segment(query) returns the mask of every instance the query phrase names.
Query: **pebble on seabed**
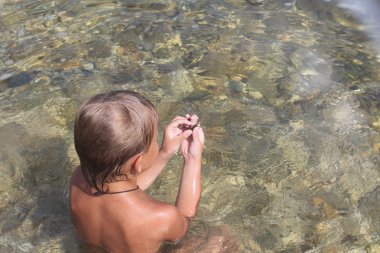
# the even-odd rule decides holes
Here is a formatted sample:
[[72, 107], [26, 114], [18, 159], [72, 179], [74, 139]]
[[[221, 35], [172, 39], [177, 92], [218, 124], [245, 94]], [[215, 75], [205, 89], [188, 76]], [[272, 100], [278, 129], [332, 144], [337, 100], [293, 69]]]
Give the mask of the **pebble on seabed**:
[[6, 80], [7, 83], [10, 88], [13, 88], [18, 87], [24, 85], [28, 83], [33, 79], [31, 75], [29, 73], [25, 72], [22, 72], [18, 74], [13, 76]]
[[94, 67], [95, 66], [91, 63], [84, 63], [86, 64], [82, 64], [83, 68], [87, 70], [92, 70]]
[[245, 1], [253, 5], [259, 5], [264, 3], [264, 0], [247, 0]]
[[6, 74], [2, 74], [0, 77], [0, 81], [3, 81], [13, 76], [13, 74], [9, 73], [4, 73]]

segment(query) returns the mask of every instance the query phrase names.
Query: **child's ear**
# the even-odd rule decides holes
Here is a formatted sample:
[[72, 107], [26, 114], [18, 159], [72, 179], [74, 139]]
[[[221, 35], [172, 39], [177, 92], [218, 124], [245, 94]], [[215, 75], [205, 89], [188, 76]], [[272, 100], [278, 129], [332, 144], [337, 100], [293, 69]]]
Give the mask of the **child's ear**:
[[142, 171], [142, 158], [143, 154], [141, 153], [138, 154], [131, 158], [132, 159], [132, 163], [131, 168], [130, 170], [131, 174], [136, 175], [140, 174]]

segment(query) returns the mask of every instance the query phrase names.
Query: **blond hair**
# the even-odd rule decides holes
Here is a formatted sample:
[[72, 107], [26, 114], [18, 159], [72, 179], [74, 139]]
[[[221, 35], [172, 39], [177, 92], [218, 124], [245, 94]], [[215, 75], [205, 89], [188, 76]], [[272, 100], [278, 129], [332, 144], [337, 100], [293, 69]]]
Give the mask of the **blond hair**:
[[122, 90], [118, 90], [96, 95], [84, 102], [77, 114], [74, 127], [74, 137], [75, 147], [80, 160], [80, 166], [85, 179], [90, 186], [95, 188], [99, 192], [107, 193], [108, 190], [104, 183], [114, 181], [119, 178], [127, 176], [121, 172], [121, 168], [129, 159], [135, 155], [148, 150], [152, 142], [155, 128], [157, 124], [157, 113], [153, 104], [147, 99], [137, 92]]

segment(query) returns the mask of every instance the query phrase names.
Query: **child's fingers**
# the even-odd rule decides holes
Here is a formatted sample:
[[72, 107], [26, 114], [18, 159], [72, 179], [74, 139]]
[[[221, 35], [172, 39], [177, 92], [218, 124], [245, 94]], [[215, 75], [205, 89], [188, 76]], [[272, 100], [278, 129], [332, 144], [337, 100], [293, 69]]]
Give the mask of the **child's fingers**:
[[189, 120], [182, 117], [180, 118], [178, 118], [172, 121], [169, 125], [169, 126], [174, 127], [178, 127], [182, 125], [190, 126], [192, 124]]
[[178, 120], [183, 119], [187, 120], [187, 117], [177, 116], [174, 118], [173, 118], [171, 122], [177, 121]]
[[193, 132], [194, 131], [188, 130], [187, 130], [183, 132], [182, 135], [182, 140], [184, 140], [191, 136]]
[[201, 127], [198, 127], [199, 136], [198, 134], [199, 139], [202, 144], [203, 145], [205, 141], [205, 138], [203, 130]]
[[200, 127], [196, 127], [193, 131], [193, 138], [195, 142], [199, 142], [202, 146], [204, 143], [205, 139], [203, 129]]
[[190, 118], [190, 119], [193, 124], [199, 121], [199, 119], [197, 115], [195, 114], [193, 114]]
[[193, 123], [193, 124], [196, 123], [199, 119], [197, 115], [196, 114], [192, 114], [190, 117], [190, 114], [186, 114], [185, 117], [187, 119]]

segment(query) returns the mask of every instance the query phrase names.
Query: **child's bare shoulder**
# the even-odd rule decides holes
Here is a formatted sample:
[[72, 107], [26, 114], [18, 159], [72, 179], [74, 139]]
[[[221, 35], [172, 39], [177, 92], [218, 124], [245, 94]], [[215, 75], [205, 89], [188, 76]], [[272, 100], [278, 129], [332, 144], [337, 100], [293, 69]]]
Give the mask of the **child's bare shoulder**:
[[179, 211], [175, 206], [166, 203], [160, 202], [159, 203], [157, 206], [157, 210], [156, 208], [155, 213], [159, 218], [164, 219], [166, 223], [172, 221], [177, 221], [181, 219], [182, 217], [182, 216]]
[[162, 229], [163, 232], [162, 237], [163, 240], [174, 241], [180, 240], [186, 232], [188, 227], [188, 221], [179, 211], [175, 206], [164, 203], [156, 210], [155, 216], [156, 220], [160, 223], [159, 225]]

